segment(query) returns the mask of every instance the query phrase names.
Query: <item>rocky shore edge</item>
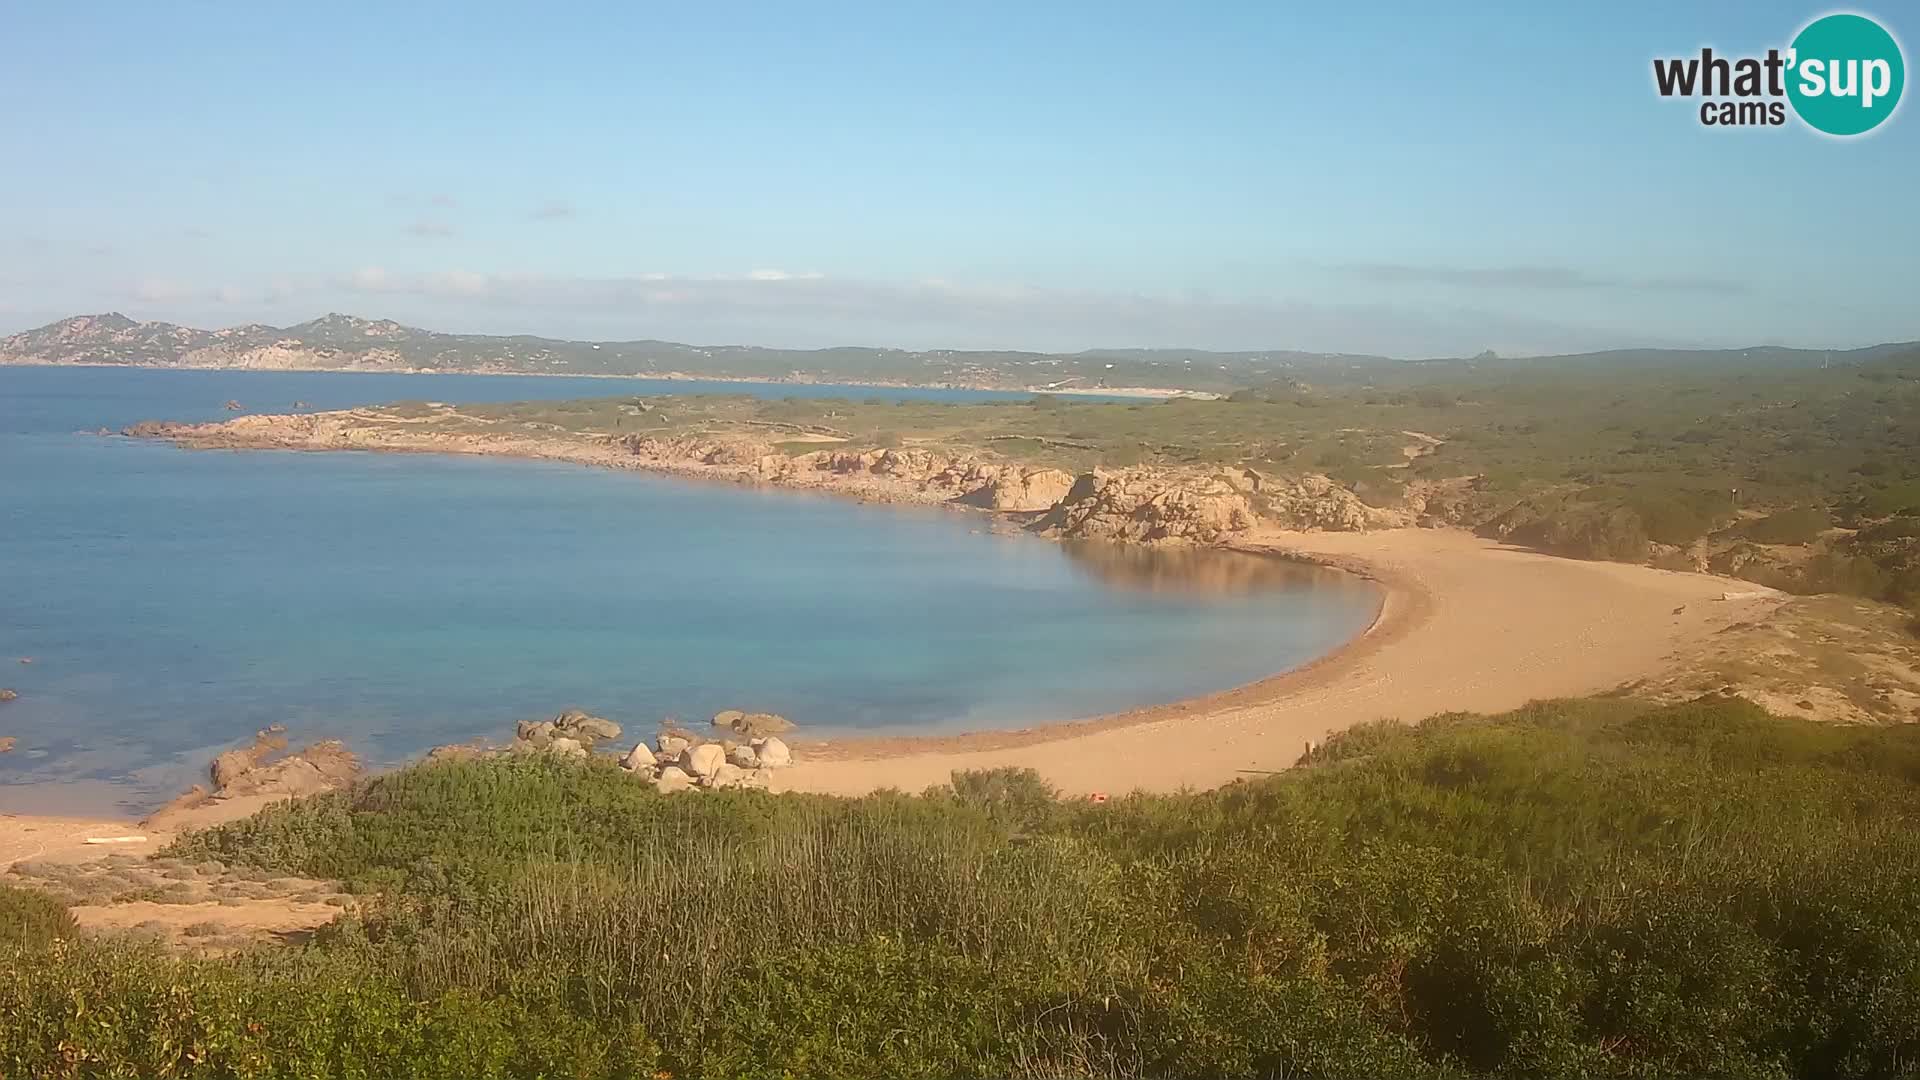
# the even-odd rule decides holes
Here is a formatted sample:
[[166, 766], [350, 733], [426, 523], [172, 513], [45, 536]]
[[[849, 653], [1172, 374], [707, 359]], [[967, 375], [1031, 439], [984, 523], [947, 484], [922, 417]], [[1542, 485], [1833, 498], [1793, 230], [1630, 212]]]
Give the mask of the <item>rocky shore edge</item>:
[[[692, 790], [767, 789], [773, 772], [794, 765], [795, 753], [783, 737], [797, 726], [778, 714], [727, 709], [713, 716], [714, 737], [706, 736], [666, 719], [651, 740], [640, 739], [624, 752], [603, 749], [621, 739], [623, 724], [576, 709], [568, 709], [547, 720], [518, 722], [513, 738], [502, 746], [483, 741], [437, 746], [418, 759], [423, 763], [539, 755], [571, 760], [606, 759], [666, 795]], [[257, 732], [251, 745], [219, 753], [208, 766], [208, 784], [197, 784], [143, 820], [142, 827], [166, 832], [203, 827], [245, 816], [269, 803], [312, 796], [344, 788], [367, 774], [359, 760], [338, 740], [324, 740], [291, 750], [284, 726], [275, 725]]]
[[259, 414], [216, 423], [142, 423], [124, 430], [126, 436], [164, 440], [194, 449], [346, 450], [503, 456], [570, 462], [853, 496], [867, 501], [971, 508], [1015, 516], [1032, 532], [1061, 539], [1092, 539], [1136, 543], [1226, 546], [1259, 525], [1298, 530], [1359, 531], [1415, 525], [1420, 510], [1374, 508], [1325, 475], [1274, 476], [1241, 466], [1137, 466], [1078, 473], [983, 454], [916, 447], [862, 448], [841, 445], [795, 454], [783, 453], [768, 439], [737, 433], [662, 436], [573, 433], [480, 422], [442, 405], [423, 421], [376, 408], [304, 414]]

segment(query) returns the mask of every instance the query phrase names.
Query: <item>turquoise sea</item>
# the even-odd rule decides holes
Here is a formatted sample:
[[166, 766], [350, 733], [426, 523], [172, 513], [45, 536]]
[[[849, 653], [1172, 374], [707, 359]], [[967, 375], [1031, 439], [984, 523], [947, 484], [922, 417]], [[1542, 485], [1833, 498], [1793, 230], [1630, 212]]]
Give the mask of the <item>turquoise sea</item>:
[[584, 707], [647, 734], [667, 715], [698, 723], [722, 707], [780, 711], [812, 734], [910, 734], [1021, 726], [1159, 703], [1247, 682], [1319, 657], [1366, 628], [1378, 604], [1372, 587], [1340, 575], [1244, 556], [1166, 557], [993, 533], [976, 513], [866, 506], [836, 499], [527, 461], [400, 455], [198, 451], [89, 433], [151, 419], [219, 419], [229, 398], [261, 412], [427, 398], [449, 402], [697, 392], [990, 399], [977, 392], [546, 378], [0, 367], [0, 684], [20, 694], [0, 708], [0, 734], [17, 742], [0, 760], [0, 811], [143, 812], [200, 778], [211, 755], [271, 723], [285, 723], [296, 740], [340, 737], [374, 764], [396, 763], [439, 743], [510, 734], [514, 721]]

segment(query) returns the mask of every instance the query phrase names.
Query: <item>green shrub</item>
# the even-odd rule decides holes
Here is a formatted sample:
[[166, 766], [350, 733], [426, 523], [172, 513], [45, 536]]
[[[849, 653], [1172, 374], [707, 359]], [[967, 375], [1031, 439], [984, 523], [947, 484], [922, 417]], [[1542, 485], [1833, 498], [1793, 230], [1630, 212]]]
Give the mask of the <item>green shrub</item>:
[[253, 954], [226, 960], [182, 959], [153, 948], [86, 943], [0, 967], [0, 1075], [48, 1078], [111, 1076], [258, 1077], [651, 1077], [659, 1065], [658, 1048], [643, 1030], [626, 1023], [594, 1023], [551, 1002], [454, 992], [429, 1000], [412, 999], [388, 976], [311, 953]]
[[1032, 768], [1003, 767], [984, 770], [955, 770], [946, 789], [936, 788], [929, 791], [929, 796], [950, 798], [957, 804], [978, 809], [990, 819], [1010, 828], [1021, 829], [1041, 824], [1055, 816], [1059, 798], [1058, 792]]
[[1505, 714], [1364, 725], [1330, 737], [1295, 771], [1190, 795], [1131, 795], [1100, 806], [1063, 802], [1029, 770], [968, 772], [918, 798], [889, 792], [854, 800], [723, 792], [665, 798], [606, 765], [511, 759], [416, 767], [183, 840], [178, 846], [280, 871], [332, 867], [380, 891], [299, 949], [264, 949], [221, 960], [184, 960], [115, 944], [59, 945], [68, 961], [0, 964], [0, 1075], [626, 1075], [657, 1068], [679, 1077], [891, 1076], [1891, 1076], [1920, 1055], [1920, 764], [1920, 727], [1835, 728], [1773, 716], [1735, 697], [1658, 706], [1623, 698], [1541, 702]]
[[1774, 513], [1746, 523], [1739, 528], [1740, 534], [1758, 543], [1791, 545], [1812, 543], [1821, 533], [1832, 526], [1831, 516], [1824, 510], [1812, 507], [1798, 507]]
[[1656, 491], [1629, 493], [1625, 503], [1640, 519], [1650, 540], [1659, 543], [1684, 547], [1693, 543], [1713, 530], [1730, 510], [1728, 495], [1719, 491]]
[[37, 890], [0, 884], [0, 948], [13, 947], [38, 948], [57, 940], [73, 938], [77, 932], [75, 920], [64, 904]]
[[1861, 500], [1860, 508], [1862, 514], [1869, 517], [1881, 517], [1920, 514], [1920, 480], [1912, 480], [1869, 491]]

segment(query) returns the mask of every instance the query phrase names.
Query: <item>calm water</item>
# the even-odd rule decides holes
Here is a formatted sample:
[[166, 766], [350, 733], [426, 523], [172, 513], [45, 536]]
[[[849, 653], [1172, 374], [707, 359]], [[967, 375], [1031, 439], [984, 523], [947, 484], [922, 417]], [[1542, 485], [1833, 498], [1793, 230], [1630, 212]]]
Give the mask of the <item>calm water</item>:
[[[1162, 702], [1249, 681], [1318, 656], [1366, 627], [1377, 599], [1364, 583], [1245, 556], [1169, 557], [990, 534], [975, 514], [900, 509], [544, 463], [421, 456], [194, 451], [76, 432], [152, 419], [218, 419], [228, 398], [265, 411], [423, 398], [453, 402], [704, 391], [901, 396], [899, 391], [538, 378], [0, 368], [0, 682], [21, 694], [0, 708], [0, 733], [19, 740], [0, 760], [0, 810], [143, 811], [201, 777], [210, 754], [278, 721], [300, 738], [339, 737], [374, 762], [396, 762], [439, 743], [508, 734], [514, 721], [578, 705], [648, 733], [663, 715], [697, 720], [729, 706], [782, 712], [813, 732], [931, 732], [1036, 723]], [[911, 391], [914, 396], [979, 401], [991, 393]]]

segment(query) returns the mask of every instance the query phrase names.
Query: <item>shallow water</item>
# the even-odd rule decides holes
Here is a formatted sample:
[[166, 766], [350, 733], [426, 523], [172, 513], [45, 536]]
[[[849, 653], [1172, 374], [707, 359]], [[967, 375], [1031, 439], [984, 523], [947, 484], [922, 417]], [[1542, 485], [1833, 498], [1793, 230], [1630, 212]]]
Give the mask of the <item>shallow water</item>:
[[[1159, 703], [1240, 684], [1316, 658], [1366, 628], [1378, 603], [1372, 587], [1348, 577], [1241, 555], [1165, 556], [990, 533], [976, 513], [865, 506], [832, 499], [529, 461], [360, 453], [210, 452], [76, 432], [152, 419], [217, 419], [227, 398], [267, 411], [304, 401], [316, 409], [417, 397], [454, 402], [713, 390], [783, 395], [855, 393], [841, 388], [499, 377], [0, 368], [0, 682], [21, 694], [0, 708], [0, 733], [18, 741], [0, 760], [0, 810], [142, 811], [200, 778], [210, 754], [276, 722], [299, 738], [340, 737], [375, 763], [401, 760], [441, 743], [510, 733], [513, 721], [582, 706], [648, 734], [664, 715], [696, 721], [730, 706], [782, 712], [810, 732], [927, 733], [1025, 725]], [[977, 401], [993, 394], [914, 391], [915, 396]]]

